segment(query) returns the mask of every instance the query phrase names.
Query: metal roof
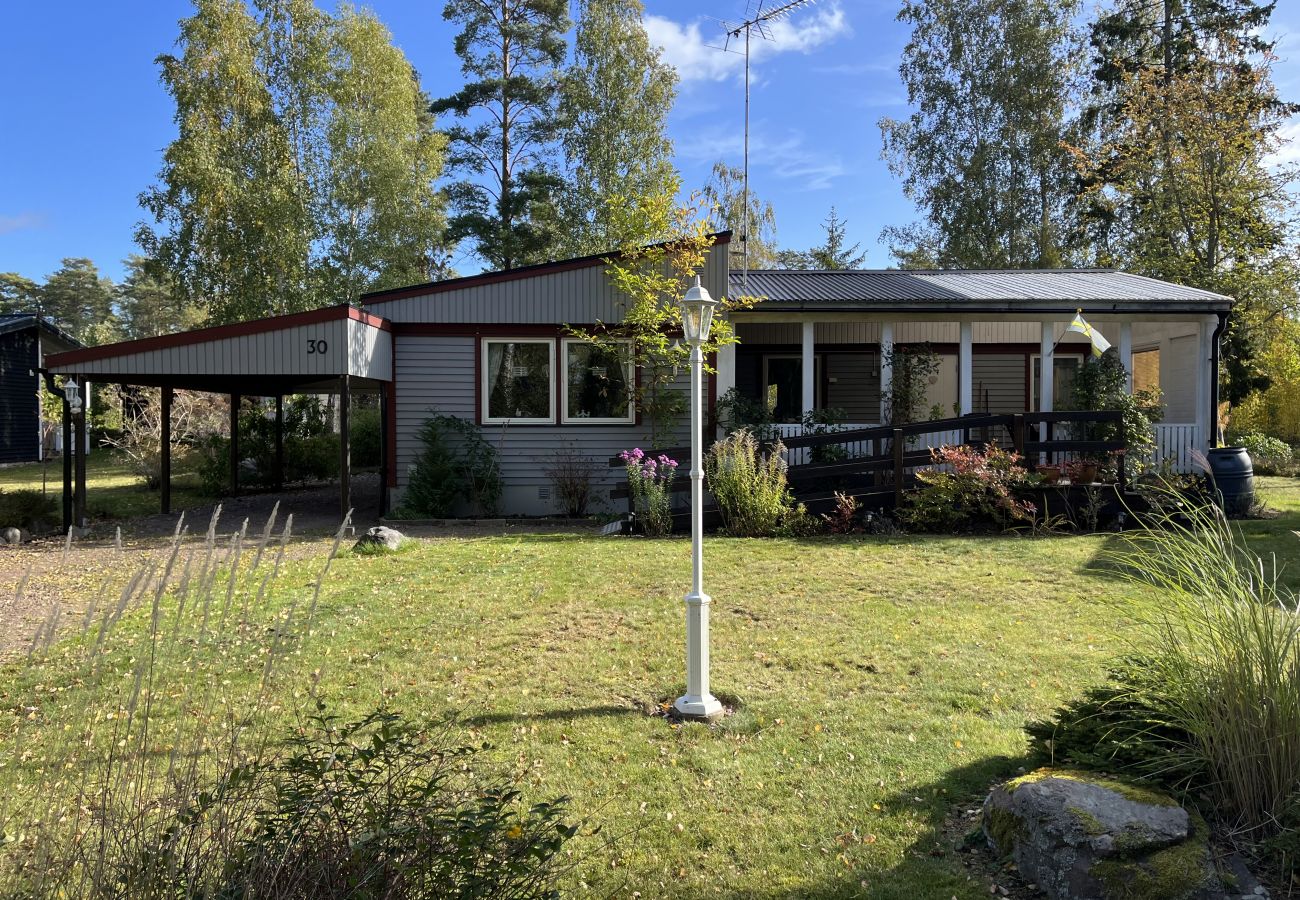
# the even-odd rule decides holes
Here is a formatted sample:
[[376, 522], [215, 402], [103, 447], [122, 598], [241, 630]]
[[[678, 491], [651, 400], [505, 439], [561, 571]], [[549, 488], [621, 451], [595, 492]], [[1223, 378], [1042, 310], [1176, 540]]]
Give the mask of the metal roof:
[[746, 292], [742, 273], [731, 271], [729, 282], [732, 295], [748, 294], [765, 298], [758, 308], [791, 305], [888, 310], [895, 308], [944, 310], [948, 309], [1055, 310], [1076, 306], [1109, 306], [1119, 309], [1163, 309], [1167, 311], [1216, 311], [1231, 308], [1231, 297], [1119, 271], [1100, 269], [1054, 269], [1050, 270], [848, 270], [842, 271], [750, 270]]
[[21, 330], [34, 326], [39, 323], [41, 330], [59, 342], [65, 345], [67, 349], [77, 348], [84, 346], [71, 335], [56, 326], [49, 320], [31, 313], [5, 313], [0, 315], [0, 334]]

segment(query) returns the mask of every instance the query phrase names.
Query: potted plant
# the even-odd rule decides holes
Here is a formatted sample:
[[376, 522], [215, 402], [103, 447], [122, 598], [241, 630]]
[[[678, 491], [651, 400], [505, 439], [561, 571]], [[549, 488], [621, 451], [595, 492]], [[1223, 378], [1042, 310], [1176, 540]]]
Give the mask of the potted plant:
[[1080, 484], [1093, 484], [1097, 479], [1099, 467], [1096, 461], [1088, 458], [1082, 458], [1066, 464], [1065, 471], [1071, 483]]
[[1057, 464], [1040, 464], [1035, 467], [1036, 473], [1040, 476], [1043, 484], [1052, 485], [1057, 484], [1062, 476], [1062, 467]]

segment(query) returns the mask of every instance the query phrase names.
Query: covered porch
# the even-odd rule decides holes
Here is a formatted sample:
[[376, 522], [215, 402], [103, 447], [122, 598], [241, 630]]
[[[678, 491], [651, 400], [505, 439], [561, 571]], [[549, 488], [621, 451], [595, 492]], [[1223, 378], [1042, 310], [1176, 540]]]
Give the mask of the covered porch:
[[[765, 296], [755, 308], [731, 315], [740, 342], [719, 353], [717, 388], [720, 397], [733, 387], [740, 396], [768, 405], [783, 437], [803, 435], [806, 413], [841, 409], [845, 427], [864, 428], [889, 424], [888, 400], [893, 379], [890, 349], [928, 346], [940, 363], [925, 389], [926, 418], [938, 420], [971, 415], [1006, 415], [1070, 410], [1074, 377], [1092, 349], [1088, 337], [1065, 329], [1077, 311], [1113, 345], [1125, 369], [1130, 389], [1157, 389], [1163, 393], [1164, 417], [1155, 427], [1155, 464], [1189, 472], [1194, 466], [1193, 455], [1212, 446], [1217, 405], [1217, 342], [1231, 303], [1227, 297], [1115, 272], [913, 273], [891, 272], [762, 272], [749, 274], [749, 293]], [[960, 442], [958, 428], [951, 434], [932, 433], [926, 439], [936, 444]], [[733, 274], [732, 293], [743, 289]]]

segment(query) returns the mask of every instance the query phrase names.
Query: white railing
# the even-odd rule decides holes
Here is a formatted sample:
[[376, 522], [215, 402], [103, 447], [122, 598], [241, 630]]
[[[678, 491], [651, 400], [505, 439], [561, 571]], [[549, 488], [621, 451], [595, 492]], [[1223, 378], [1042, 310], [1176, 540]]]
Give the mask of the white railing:
[[[861, 440], [839, 445], [845, 449], [849, 458], [864, 456], [872, 456], [876, 454], [876, 440]], [[785, 423], [773, 425], [778, 437], [785, 438], [798, 437], [804, 435], [804, 429], [801, 423]], [[798, 465], [808, 463], [810, 455], [810, 448], [791, 448], [786, 450], [785, 458], [788, 465]], [[878, 427], [874, 424], [844, 424], [836, 426], [824, 426], [827, 431], [851, 430]]]
[[1162, 424], [1154, 425], [1154, 436], [1156, 445], [1153, 462], [1157, 467], [1167, 464], [1177, 472], [1186, 473], [1198, 471], [1200, 467], [1194, 460], [1194, 454], [1204, 454], [1204, 444], [1201, 439], [1201, 430], [1197, 424]]

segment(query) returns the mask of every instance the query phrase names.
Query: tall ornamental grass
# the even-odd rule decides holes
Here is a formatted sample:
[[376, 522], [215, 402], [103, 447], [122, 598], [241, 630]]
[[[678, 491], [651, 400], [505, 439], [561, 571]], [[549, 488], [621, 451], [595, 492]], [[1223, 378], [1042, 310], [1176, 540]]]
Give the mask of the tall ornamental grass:
[[[415, 900], [425, 898], [531, 900], [556, 896], [556, 877], [571, 863], [560, 848], [577, 830], [563, 821], [564, 799], [527, 806], [506, 779], [473, 765], [479, 748], [459, 746], [447, 722], [409, 723], [384, 710], [349, 723], [328, 715], [315, 693], [326, 659], [311, 640], [319, 619], [323, 587], [346, 531], [346, 519], [313, 579], [282, 578], [292, 516], [277, 533], [274, 511], [259, 535], [244, 524], [228, 536], [218, 536], [219, 506], [201, 540], [190, 539], [180, 523], [168, 547], [134, 568], [125, 557], [77, 622], [54, 607], [30, 644], [27, 658], [5, 667], [4, 717], [0, 717], [0, 897], [159, 900], [222, 898], [226, 900]], [[63, 565], [78, 566], [77, 550], [68, 538]]]
[[1209, 795], [1217, 818], [1251, 837], [1266, 838], [1279, 832], [1300, 801], [1300, 598], [1279, 579], [1276, 561], [1260, 559], [1215, 506], [1176, 509], [1169, 504], [1147, 528], [1128, 537], [1112, 558], [1130, 580], [1156, 589], [1153, 595], [1131, 602], [1124, 610], [1133, 625], [1134, 656], [1143, 662], [1141, 706], [1151, 718], [1148, 733], [1178, 736], [1169, 739], [1169, 768], [1197, 772], [1196, 793]]
[[705, 472], [708, 488], [715, 499], [727, 534], [740, 537], [761, 537], [775, 535], [794, 510], [792, 497], [787, 484], [786, 464], [782, 456], [784, 448], [779, 442], [764, 455], [757, 440], [748, 430], [742, 429], [711, 445], [705, 460]]

